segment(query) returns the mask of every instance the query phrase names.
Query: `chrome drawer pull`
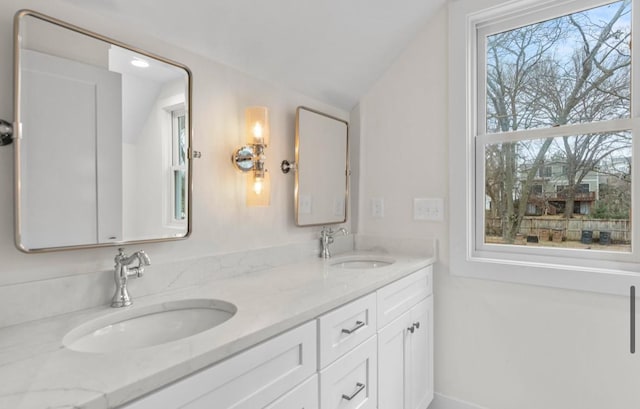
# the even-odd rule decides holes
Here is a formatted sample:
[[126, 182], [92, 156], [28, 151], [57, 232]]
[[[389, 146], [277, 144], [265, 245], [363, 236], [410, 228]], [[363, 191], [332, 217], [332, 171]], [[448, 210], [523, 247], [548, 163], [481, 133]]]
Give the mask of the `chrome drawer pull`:
[[414, 327], [417, 329], [421, 328], [420, 327], [420, 322], [417, 322], [413, 324], [413, 328]]
[[413, 334], [415, 330], [415, 326], [411, 326], [407, 328], [408, 331]]
[[349, 401], [351, 400], [363, 390], [364, 390], [365, 386], [366, 385], [358, 382], [356, 385], [357, 388], [353, 394], [349, 396], [344, 394], [342, 395], [342, 399], [348, 400]]
[[356, 325], [351, 329], [342, 329], [341, 332], [347, 334], [351, 334], [361, 328], [365, 326], [365, 323], [361, 321], [356, 321]]

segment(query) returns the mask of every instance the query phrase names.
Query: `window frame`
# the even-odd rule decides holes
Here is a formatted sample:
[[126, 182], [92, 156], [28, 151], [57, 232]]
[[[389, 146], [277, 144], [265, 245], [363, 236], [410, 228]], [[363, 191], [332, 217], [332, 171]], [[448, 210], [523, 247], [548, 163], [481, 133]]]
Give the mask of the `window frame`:
[[[163, 206], [162, 217], [162, 223], [165, 228], [183, 229], [185, 225], [189, 225], [189, 220], [188, 213], [190, 209], [191, 192], [189, 184], [190, 160], [188, 148], [186, 154], [184, 166], [176, 165], [179, 161], [179, 157], [176, 149], [177, 142], [174, 123], [176, 122], [176, 115], [173, 113], [183, 113], [185, 122], [184, 125], [187, 132], [187, 137], [186, 141], [189, 147], [188, 131], [190, 126], [190, 120], [189, 109], [182, 95], [173, 95], [159, 101], [159, 108], [164, 119], [163, 120], [166, 125], [162, 129], [161, 140], [163, 160], [162, 167], [164, 172], [162, 187]], [[185, 170], [185, 209], [188, 215], [183, 219], [175, 219], [175, 198], [176, 193], [174, 177], [176, 170]]]
[[187, 120], [186, 109], [183, 107], [171, 111], [171, 151], [170, 176], [171, 195], [170, 216], [171, 224], [184, 224], [186, 220], [186, 216], [180, 219], [176, 218], [176, 205], [178, 192], [175, 181], [176, 179], [176, 172], [183, 171], [185, 175], [185, 183], [183, 187], [185, 194], [185, 201], [184, 210], [186, 211], [188, 207], [188, 202], [189, 198], [187, 193], [188, 169], [187, 165], [188, 161], [188, 152], [185, 152], [184, 164], [180, 164], [179, 149], [179, 140], [178, 125], [180, 116], [184, 118], [184, 127], [185, 133], [187, 128]]
[[[628, 129], [636, 136], [633, 141], [632, 156], [640, 159], [637, 140], [640, 136], [640, 81], [632, 81], [632, 100], [630, 118], [618, 120], [528, 130], [526, 139], [520, 131], [489, 134], [479, 134], [479, 118], [486, 118], [484, 94], [477, 84], [484, 78], [484, 69], [478, 62], [483, 60], [479, 39], [481, 35], [513, 29], [547, 19], [611, 3], [611, 0], [518, 1], [490, 0], [460, 0], [449, 4], [450, 94], [450, 215], [464, 215], [464, 217], [450, 217], [450, 261], [452, 274], [461, 276], [610, 293], [623, 293], [626, 285], [639, 279], [637, 264], [640, 260], [640, 229], [632, 224], [632, 253], [564, 249], [524, 248], [517, 246], [484, 244], [484, 146], [493, 142], [513, 142], [519, 140]], [[632, 78], [639, 78], [640, 45], [639, 30], [632, 30]], [[632, 27], [638, 26], [640, 5], [638, 0], [632, 0]], [[637, 181], [632, 187], [632, 209], [639, 209]], [[636, 167], [632, 167], [632, 180], [640, 181], [640, 173]], [[460, 166], [460, 157], [465, 157], [465, 166]], [[460, 119], [464, 107], [464, 122]]]

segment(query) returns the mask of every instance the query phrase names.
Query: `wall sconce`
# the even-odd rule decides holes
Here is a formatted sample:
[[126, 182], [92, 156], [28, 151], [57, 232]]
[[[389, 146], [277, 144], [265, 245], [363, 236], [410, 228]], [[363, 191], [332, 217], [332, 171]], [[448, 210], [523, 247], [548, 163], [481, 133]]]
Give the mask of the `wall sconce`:
[[251, 177], [247, 180], [246, 201], [247, 206], [269, 206], [270, 202], [270, 180], [268, 171], [264, 167], [266, 158], [264, 152], [269, 143], [270, 130], [269, 128], [268, 111], [266, 107], [248, 107], [245, 112], [246, 140], [247, 144], [238, 148], [232, 155], [232, 162], [236, 168], [245, 173], [249, 173]]

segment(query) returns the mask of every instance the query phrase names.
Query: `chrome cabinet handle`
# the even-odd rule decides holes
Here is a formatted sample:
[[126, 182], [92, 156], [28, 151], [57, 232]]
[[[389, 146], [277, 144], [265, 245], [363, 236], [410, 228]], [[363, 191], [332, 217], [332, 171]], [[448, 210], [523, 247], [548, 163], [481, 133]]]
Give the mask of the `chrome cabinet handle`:
[[364, 390], [365, 386], [365, 384], [361, 383], [357, 382], [359, 383], [356, 383], [356, 389], [353, 394], [349, 396], [349, 395], [342, 394], [342, 399], [348, 400], [349, 401], [351, 400], [363, 390]]
[[417, 322], [413, 324], [413, 328], [414, 327], [417, 329], [421, 328], [420, 327], [420, 322]]
[[365, 326], [365, 323], [361, 321], [356, 321], [356, 325], [351, 329], [342, 329], [341, 332], [347, 334], [351, 334], [361, 328]]
[[635, 286], [631, 286], [630, 289], [630, 353], [633, 354], [635, 353], [635, 335], [636, 331], [635, 326], [635, 296], [636, 298], [635, 290]]

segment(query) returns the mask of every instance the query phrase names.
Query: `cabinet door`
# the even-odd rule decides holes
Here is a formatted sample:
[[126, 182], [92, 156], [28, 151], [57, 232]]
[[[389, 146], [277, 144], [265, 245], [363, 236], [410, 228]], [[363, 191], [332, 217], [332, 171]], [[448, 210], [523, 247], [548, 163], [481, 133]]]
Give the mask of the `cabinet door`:
[[412, 326], [411, 311], [407, 311], [402, 315], [378, 332], [378, 409], [401, 409], [405, 408], [405, 401], [406, 391], [405, 380], [408, 376], [406, 364], [409, 344], [408, 343], [410, 334], [408, 328]]
[[319, 405], [318, 386], [318, 376], [314, 375], [306, 381], [264, 408], [265, 409], [318, 409]]
[[406, 362], [408, 371], [407, 380], [407, 401], [405, 407], [407, 409], [426, 409], [433, 398], [433, 297], [431, 296], [416, 305], [411, 311], [411, 325], [415, 330], [408, 335], [408, 353]]
[[[22, 139], [21, 184], [21, 223], [23, 244], [29, 249], [90, 244], [122, 240], [122, 120], [122, 75], [97, 67], [23, 48], [22, 53], [22, 98], [21, 102], [23, 130], [27, 138]], [[50, 126], [56, 123], [74, 126]], [[72, 151], [74, 160], [69, 160]]]

